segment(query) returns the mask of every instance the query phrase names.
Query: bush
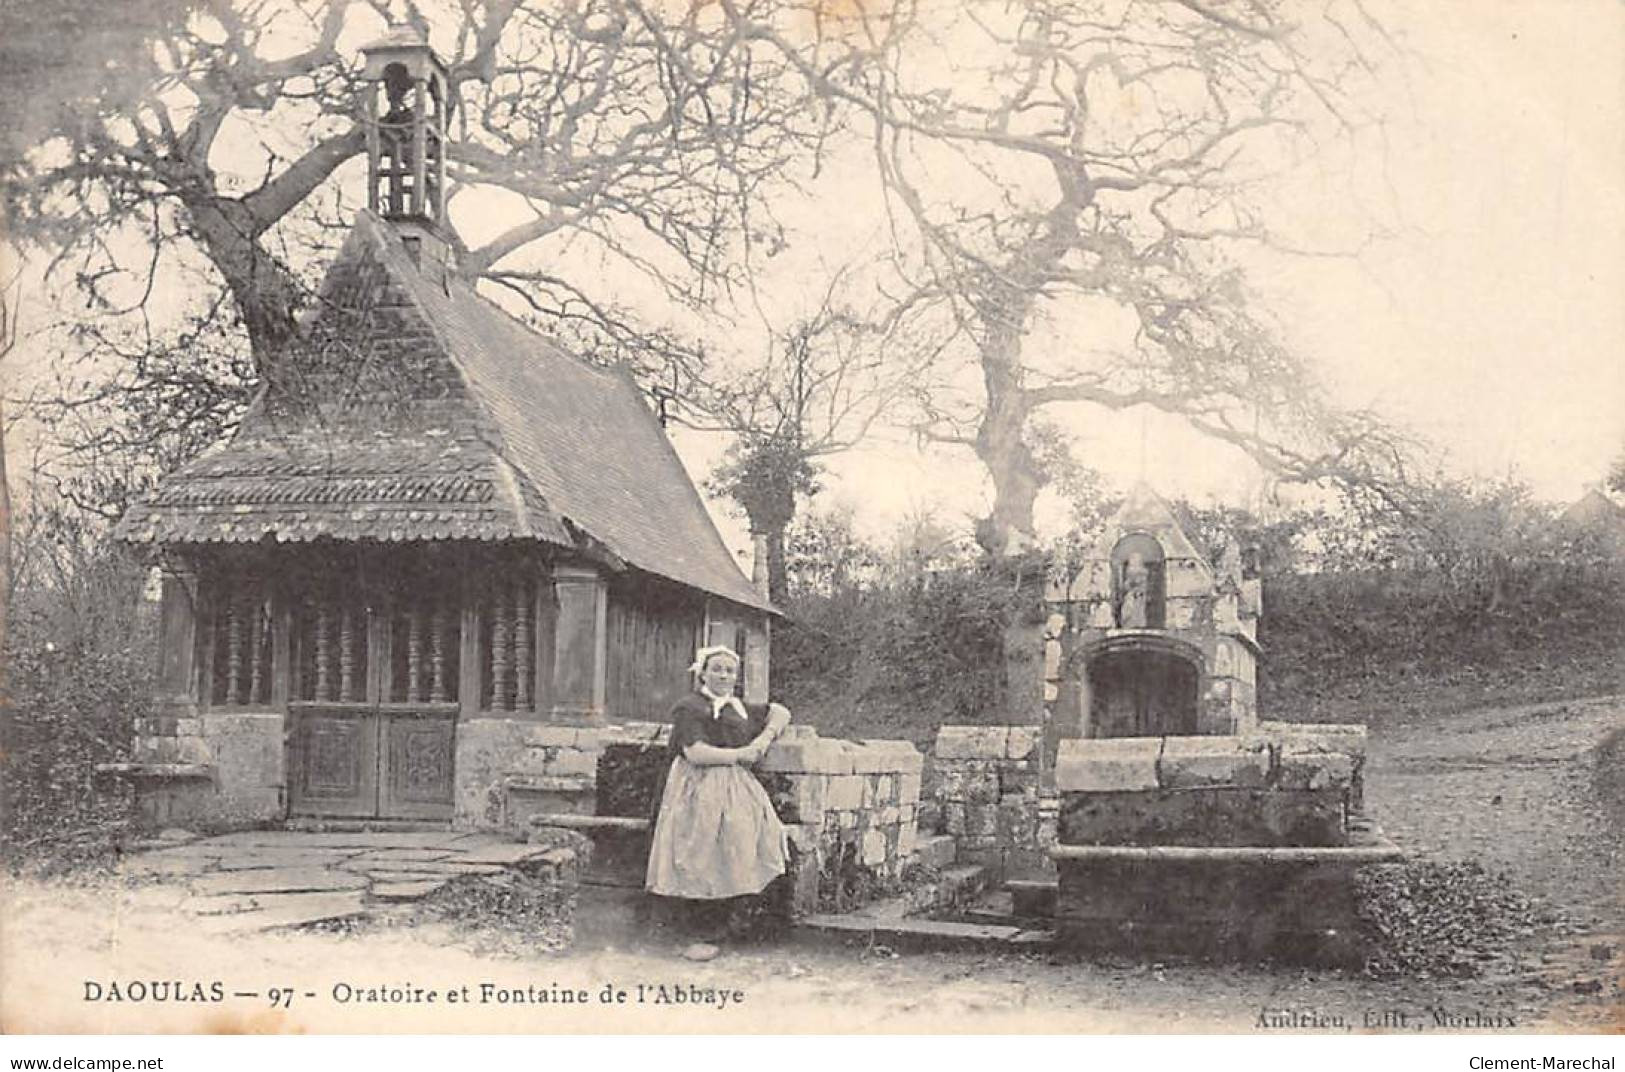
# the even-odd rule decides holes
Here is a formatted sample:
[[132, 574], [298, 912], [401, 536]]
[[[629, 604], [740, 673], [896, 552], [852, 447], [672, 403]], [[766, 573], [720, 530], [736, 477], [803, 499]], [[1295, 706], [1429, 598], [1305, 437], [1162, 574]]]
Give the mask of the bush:
[[1485, 965], [1509, 953], [1516, 942], [1557, 919], [1512, 887], [1506, 875], [1492, 874], [1476, 863], [1406, 863], [1371, 866], [1355, 873], [1361, 934], [1366, 946], [1366, 973], [1377, 976], [1468, 977], [1480, 974]]
[[77, 866], [108, 852], [129, 825], [134, 797], [126, 784], [95, 775], [95, 765], [128, 760], [135, 719], [152, 711], [156, 615], [141, 599], [145, 569], [66, 515], [37, 509], [16, 544], [16, 573], [5, 645], [4, 774], [0, 794], [0, 850], [9, 864], [51, 871]]
[[935, 553], [906, 550], [888, 553], [856, 539], [843, 522], [826, 519], [792, 534], [790, 545], [790, 596], [787, 620], [774, 629], [774, 694], [827, 734], [863, 737], [898, 736], [928, 745], [939, 725], [1002, 721], [1003, 636], [1028, 592], [957, 544]]
[[7, 726], [3, 822], [0, 826], [0, 849], [13, 865], [28, 862], [54, 867], [77, 864], [107, 851], [128, 823], [133, 802], [127, 786], [95, 774], [95, 765], [127, 759], [134, 718], [147, 713], [151, 703], [150, 659], [131, 650], [113, 651], [58, 650], [48, 644], [11, 648], [9, 681], [11, 713]]
[[[1212, 561], [1226, 542], [1239, 539], [1264, 582], [1260, 710], [1266, 717], [1305, 721], [1361, 718], [1392, 705], [1440, 707], [1442, 690], [1461, 687], [1463, 705], [1611, 692], [1625, 685], [1625, 561], [1617, 533], [1584, 529], [1561, 521], [1514, 483], [1478, 487], [1450, 483], [1418, 489], [1406, 516], [1304, 511], [1266, 524], [1242, 510], [1172, 504], [1186, 532]], [[1005, 669], [1003, 637], [1014, 620], [1040, 609], [970, 545], [917, 522], [890, 550], [859, 538], [843, 517], [815, 516], [799, 520], [788, 539], [789, 615], [774, 633], [774, 691], [804, 719], [835, 735], [904, 737], [928, 745], [940, 724], [1009, 722], [999, 705]], [[1075, 532], [1054, 551], [1056, 563], [1072, 561], [1092, 537]]]
[[1260, 638], [1266, 653], [1260, 704], [1276, 712], [1304, 711], [1337, 696], [1412, 687], [1416, 684], [1476, 686], [1469, 702], [1501, 698], [1525, 702], [1560, 688], [1574, 694], [1619, 689], [1625, 669], [1617, 654], [1625, 647], [1625, 560], [1586, 534], [1566, 533], [1555, 524], [1543, 532], [1508, 535], [1496, 553], [1457, 558], [1447, 563], [1425, 559], [1383, 568], [1267, 576]]

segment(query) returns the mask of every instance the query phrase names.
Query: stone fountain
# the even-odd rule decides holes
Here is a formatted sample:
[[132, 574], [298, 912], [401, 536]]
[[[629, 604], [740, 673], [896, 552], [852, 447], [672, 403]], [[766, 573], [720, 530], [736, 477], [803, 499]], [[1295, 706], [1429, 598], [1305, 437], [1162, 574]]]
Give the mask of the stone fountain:
[[1048, 853], [1056, 868], [1054, 919], [1061, 940], [1088, 948], [1154, 955], [1176, 953], [1242, 960], [1265, 958], [1342, 963], [1358, 959], [1354, 870], [1403, 855], [1361, 814], [1365, 727], [1260, 722], [1257, 715], [1258, 620], [1262, 612], [1261, 583], [1233, 544], [1211, 565], [1179, 527], [1166, 503], [1140, 484], [1110, 523], [1101, 542], [1073, 576], [1050, 587], [1046, 660], [1046, 780], [1058, 799], [1055, 841]]

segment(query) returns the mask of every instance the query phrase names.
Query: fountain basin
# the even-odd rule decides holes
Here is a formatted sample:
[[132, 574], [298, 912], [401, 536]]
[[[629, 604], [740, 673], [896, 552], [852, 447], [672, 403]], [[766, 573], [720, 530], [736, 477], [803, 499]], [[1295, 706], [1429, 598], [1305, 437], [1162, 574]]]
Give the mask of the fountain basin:
[[1362, 867], [1399, 860], [1404, 854], [1353, 810], [1355, 778], [1364, 755], [1363, 735], [1320, 738], [1255, 733], [1247, 736], [1079, 739], [1062, 742], [1058, 758], [1059, 840], [1048, 852], [1057, 872], [1054, 919], [1059, 940], [1084, 950], [1154, 957], [1171, 955], [1231, 961], [1277, 960], [1299, 963], [1357, 965], [1361, 960], [1355, 873]]

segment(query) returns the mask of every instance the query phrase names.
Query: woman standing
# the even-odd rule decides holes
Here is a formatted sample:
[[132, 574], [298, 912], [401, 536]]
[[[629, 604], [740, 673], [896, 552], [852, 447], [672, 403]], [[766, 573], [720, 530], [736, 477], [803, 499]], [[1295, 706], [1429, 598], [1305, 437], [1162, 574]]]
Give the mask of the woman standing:
[[[660, 802], [649, 855], [646, 888], [656, 895], [709, 903], [725, 913], [728, 899], [759, 893], [786, 870], [786, 835], [762, 786], [747, 768], [757, 762], [790, 720], [790, 712], [780, 704], [745, 705], [734, 694], [740, 667], [739, 655], [725, 646], [702, 648], [691, 668], [699, 687], [674, 705], [669, 746], [673, 757]], [[710, 943], [696, 943], [685, 952], [691, 959], [710, 959], [718, 952]]]

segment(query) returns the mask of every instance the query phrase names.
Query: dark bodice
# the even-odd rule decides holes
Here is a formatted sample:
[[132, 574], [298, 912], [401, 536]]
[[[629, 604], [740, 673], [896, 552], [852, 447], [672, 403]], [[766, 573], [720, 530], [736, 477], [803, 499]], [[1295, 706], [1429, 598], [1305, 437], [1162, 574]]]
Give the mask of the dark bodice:
[[763, 731], [768, 722], [768, 709], [766, 704], [745, 704], [748, 718], [742, 719], [730, 708], [713, 717], [710, 699], [696, 691], [680, 699], [674, 706], [672, 714], [673, 728], [670, 737], [670, 748], [675, 753], [681, 753], [689, 744], [699, 741], [721, 748], [739, 748], [749, 743]]

